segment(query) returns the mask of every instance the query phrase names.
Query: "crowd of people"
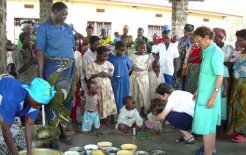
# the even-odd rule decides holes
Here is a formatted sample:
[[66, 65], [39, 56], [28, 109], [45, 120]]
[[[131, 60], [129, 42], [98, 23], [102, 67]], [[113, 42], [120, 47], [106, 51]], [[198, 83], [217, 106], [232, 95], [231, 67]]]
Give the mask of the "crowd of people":
[[[66, 128], [71, 119], [75, 128], [78, 119], [76, 113], [78, 109], [83, 117], [81, 127], [83, 132], [100, 134], [100, 124], [104, 124], [108, 127], [113, 125], [124, 133], [128, 132], [133, 128], [140, 130], [153, 129], [158, 133], [162, 132], [163, 125], [167, 121], [181, 132], [184, 136], [176, 140], [177, 143], [188, 144], [195, 144], [194, 133], [203, 136], [204, 145], [195, 151], [195, 155], [212, 155], [216, 154], [215, 146], [217, 130], [220, 136], [231, 136], [231, 141], [238, 143], [246, 141], [246, 110], [246, 100], [245, 96], [246, 88], [246, 28], [236, 32], [236, 39], [235, 48], [226, 42], [226, 34], [225, 29], [202, 26], [195, 29], [192, 24], [185, 24], [184, 29], [184, 35], [178, 39], [171, 38], [171, 30], [169, 25], [163, 25], [161, 32], [161, 37], [154, 33], [152, 41], [144, 35], [144, 29], [140, 27], [137, 31], [139, 36], [134, 40], [128, 33], [129, 27], [125, 24], [122, 35], [115, 31], [115, 38], [108, 36], [107, 29], [103, 28], [100, 36], [94, 35], [94, 26], [88, 25], [86, 29], [87, 35], [86, 37], [75, 30], [72, 26], [65, 23], [68, 12], [67, 6], [61, 2], [57, 2], [52, 5], [52, 14], [49, 19], [37, 27], [34, 23], [28, 22], [24, 24], [19, 38], [17, 47], [8, 42], [7, 51], [15, 51], [8, 55], [7, 73], [22, 82], [13, 79], [6, 75], [0, 77], [0, 114], [3, 119], [2, 130], [5, 141], [12, 153], [16, 155], [16, 148], [8, 130], [13, 122], [13, 118], [23, 109], [23, 104], [19, 105], [15, 112], [5, 115], [13, 103], [9, 101], [16, 96], [22, 98], [15, 103], [20, 104], [23, 100], [34, 108], [40, 108], [41, 104], [45, 104], [45, 111], [49, 125], [58, 127], [61, 131], [60, 141], [68, 144], [72, 144], [71, 138], [66, 134]], [[32, 126], [37, 114], [37, 110], [32, 116], [33, 110], [27, 110], [24, 115], [29, 116]], [[37, 92], [45, 83], [44, 89], [50, 92], [36, 99]], [[30, 139], [27, 138], [28, 150], [30, 151]], [[24, 93], [17, 93], [15, 87]], [[5, 99], [7, 95], [10, 99]], [[5, 90], [3, 87], [10, 88]]]

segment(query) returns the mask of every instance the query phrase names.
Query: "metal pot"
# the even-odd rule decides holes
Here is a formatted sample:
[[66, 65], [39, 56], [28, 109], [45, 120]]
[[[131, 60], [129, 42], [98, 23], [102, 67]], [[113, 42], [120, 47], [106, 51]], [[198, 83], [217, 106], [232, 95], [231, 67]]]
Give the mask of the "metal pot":
[[[41, 125], [34, 125], [33, 130], [32, 143], [32, 147], [39, 148], [48, 148], [59, 149], [59, 140], [60, 132], [59, 128], [54, 127], [50, 126], [44, 126], [44, 127]], [[38, 139], [38, 131], [42, 128], [47, 128], [49, 132], [49, 138], [42, 140]], [[24, 129], [23, 127], [23, 131], [24, 133]]]
[[107, 147], [105, 150], [106, 154], [109, 155], [117, 155], [117, 152], [121, 150], [120, 149], [116, 147]]
[[[32, 151], [32, 155], [63, 155], [63, 152], [61, 152], [57, 150], [46, 148], [33, 148]], [[26, 153], [26, 150], [22, 150], [24, 151], [20, 151], [19, 154], [20, 155], [26, 155], [27, 151]]]

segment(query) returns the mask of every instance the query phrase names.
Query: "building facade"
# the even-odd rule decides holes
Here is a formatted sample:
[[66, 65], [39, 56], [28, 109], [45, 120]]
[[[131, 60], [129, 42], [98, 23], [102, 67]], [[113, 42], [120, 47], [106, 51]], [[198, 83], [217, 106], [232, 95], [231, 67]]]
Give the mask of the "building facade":
[[[75, 29], [82, 34], [86, 34], [85, 27], [89, 24], [93, 25], [95, 30], [95, 35], [100, 35], [100, 31], [102, 27], [106, 28], [109, 35], [113, 36], [113, 32], [119, 32], [121, 35], [124, 24], [129, 26], [129, 32], [135, 39], [137, 36], [137, 30], [140, 26], [145, 30], [144, 34], [152, 39], [153, 33], [160, 33], [161, 26], [165, 24], [171, 25], [171, 13], [172, 15], [171, 4], [168, 0], [157, 0], [153, 1], [149, 0], [82, 0], [66, 0], [65, 2], [69, 9], [69, 14], [66, 22], [69, 24], [73, 24]], [[13, 41], [16, 41], [21, 31], [20, 27], [20, 23], [25, 20], [33, 20], [38, 23], [39, 19], [39, 0], [7, 0], [7, 38]], [[212, 11], [197, 10], [189, 6], [188, 19], [187, 23], [195, 24], [195, 27], [203, 25], [211, 27], [221, 27], [226, 29], [230, 35], [230, 33], [235, 34], [236, 28], [231, 28], [234, 23], [242, 23], [243, 19], [243, 16], [234, 14], [216, 13], [216, 10]], [[202, 1], [199, 5], [203, 5]], [[231, 25], [227, 22], [231, 22]]]

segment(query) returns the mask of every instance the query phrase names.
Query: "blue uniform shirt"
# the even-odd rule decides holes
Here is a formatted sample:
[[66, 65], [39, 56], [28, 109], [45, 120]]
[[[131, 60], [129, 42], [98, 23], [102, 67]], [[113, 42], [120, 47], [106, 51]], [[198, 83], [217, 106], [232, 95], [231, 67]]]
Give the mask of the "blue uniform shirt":
[[46, 21], [38, 27], [37, 32], [36, 44], [37, 50], [43, 50], [45, 51], [45, 55], [46, 57], [50, 57], [67, 58], [74, 59], [73, 48], [75, 44], [74, 41], [73, 31], [70, 25], [69, 25], [65, 23], [60, 26], [60, 28], [56, 27], [51, 21], [52, 20], [48, 20]]
[[2, 78], [4, 79], [0, 79], [0, 113], [2, 116], [4, 121], [8, 123], [9, 125], [13, 124], [14, 120], [14, 118], [18, 116], [20, 117], [28, 115], [32, 120], [35, 120], [39, 112], [39, 109], [37, 109], [31, 108], [29, 104], [23, 109], [24, 102], [26, 97], [28, 94], [28, 92], [20, 85], [24, 84], [24, 83], [13, 78]]

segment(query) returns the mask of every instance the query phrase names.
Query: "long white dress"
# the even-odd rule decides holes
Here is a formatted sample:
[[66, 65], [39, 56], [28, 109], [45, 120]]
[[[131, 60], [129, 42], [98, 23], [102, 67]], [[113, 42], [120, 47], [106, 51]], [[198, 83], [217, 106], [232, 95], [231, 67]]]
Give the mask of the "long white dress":
[[137, 105], [146, 109], [144, 110], [149, 110], [150, 106], [150, 95], [149, 82], [148, 71], [151, 65], [151, 61], [149, 57], [149, 55], [141, 55], [131, 54], [130, 56], [130, 60], [133, 67], [133, 71], [130, 78], [130, 94], [134, 99]]

